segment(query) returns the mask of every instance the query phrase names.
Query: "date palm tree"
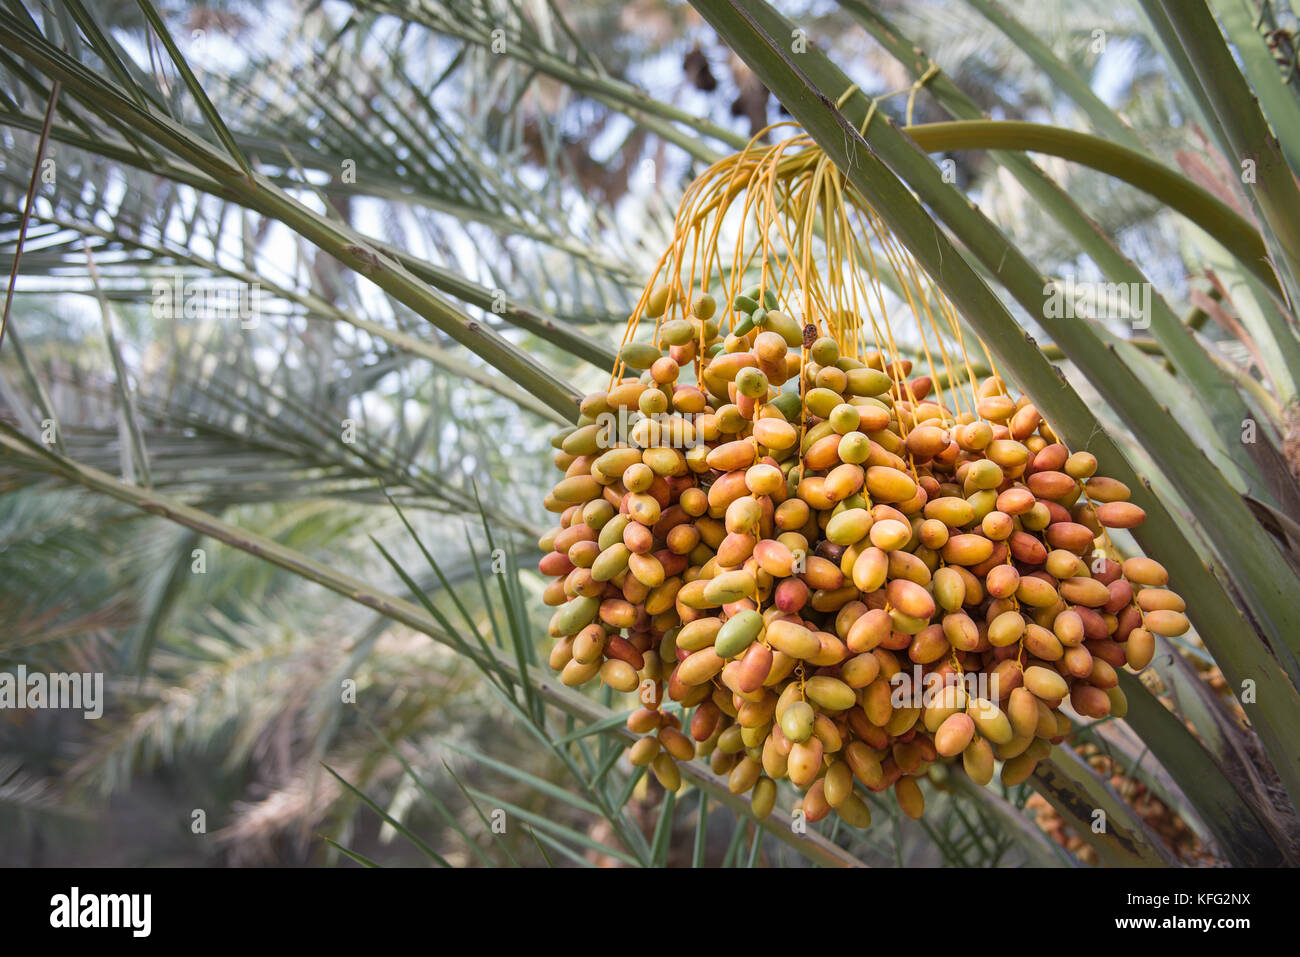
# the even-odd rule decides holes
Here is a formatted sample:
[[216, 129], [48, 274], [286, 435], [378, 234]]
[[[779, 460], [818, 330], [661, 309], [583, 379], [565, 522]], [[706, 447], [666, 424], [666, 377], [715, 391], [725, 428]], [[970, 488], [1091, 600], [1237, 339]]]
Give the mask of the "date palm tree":
[[[0, 735], [0, 810], [38, 823], [125, 788], [148, 766], [200, 768], [219, 811], [218, 845], [234, 863], [294, 855], [375, 863], [352, 840], [369, 827], [436, 864], [1077, 864], [1296, 863], [1300, 749], [1289, 731], [1300, 715], [1300, 408], [1297, 404], [1300, 124], [1293, 14], [1268, 0], [1115, 1], [1099, 11], [1052, 2], [1013, 12], [991, 0], [844, 0], [822, 13], [788, 16], [762, 0], [611, 4], [350, 0], [348, 4], [196, 5], [58, 0], [0, 10], [3, 256], [11, 274], [0, 341], [0, 573], [5, 663], [107, 672], [113, 696], [103, 728], [61, 727], [67, 747], [49, 754], [17, 725]], [[1131, 706], [1125, 720], [1085, 721], [1024, 786], [976, 788], [958, 774], [932, 774], [930, 813], [913, 823], [881, 803], [874, 829], [792, 828], [779, 812], [760, 824], [705, 766], [687, 769], [688, 792], [666, 796], [620, 759], [625, 703], [548, 681], [536, 556], [552, 431], [576, 419], [579, 397], [609, 377], [624, 321], [671, 232], [674, 206], [692, 176], [783, 114], [816, 139], [1062, 436], [1134, 489], [1149, 518], [1134, 542], [1162, 559], [1186, 596], [1194, 634], [1164, 641], [1151, 667], [1121, 680]], [[1053, 280], [1073, 277], [1147, 291], [1143, 321], [1047, 309]]]

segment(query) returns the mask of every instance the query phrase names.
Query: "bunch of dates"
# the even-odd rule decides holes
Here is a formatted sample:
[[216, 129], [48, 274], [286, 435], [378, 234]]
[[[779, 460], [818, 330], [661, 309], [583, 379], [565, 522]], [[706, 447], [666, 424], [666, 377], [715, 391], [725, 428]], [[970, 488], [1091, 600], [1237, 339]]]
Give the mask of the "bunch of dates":
[[657, 321], [654, 342], [629, 342], [619, 355], [626, 375], [582, 401], [580, 422], [556, 436], [556, 464], [564, 474], [544, 501], [560, 521], [540, 541], [553, 646], [548, 663], [570, 687], [597, 681], [641, 700], [626, 724], [637, 736], [629, 755], [672, 791], [681, 787], [680, 763], [704, 756], [760, 818], [772, 812], [783, 779], [798, 789], [809, 822], [835, 813], [855, 828], [871, 823], [863, 792], [892, 788], [904, 813], [919, 818], [925, 802], [917, 781], [935, 762], [959, 760], [972, 781], [987, 785], [1000, 762], [1003, 783], [1022, 783], [1072, 727], [1061, 703], [1090, 719], [1125, 713], [1117, 669], [1143, 669], [1153, 657], [1155, 636], [1178, 636], [1189, 628], [1183, 600], [1167, 587], [1168, 572], [1152, 558], [1113, 558], [1105, 528], [1131, 529], [1145, 518], [1123, 483], [1097, 474], [1094, 456], [1066, 448], [1027, 398], [1013, 398], [997, 375], [939, 395], [930, 376], [912, 376], [912, 363], [871, 351], [846, 356], [836, 340], [800, 324], [759, 291], [735, 297], [732, 333], [721, 333], [712, 296], [700, 295], [678, 318], [664, 319], [670, 295], [663, 286], [652, 294], [645, 315]]

